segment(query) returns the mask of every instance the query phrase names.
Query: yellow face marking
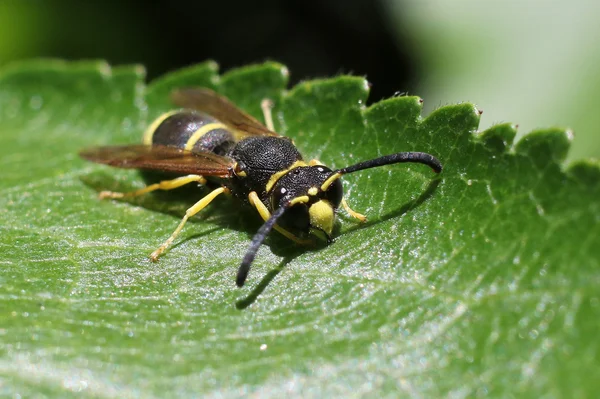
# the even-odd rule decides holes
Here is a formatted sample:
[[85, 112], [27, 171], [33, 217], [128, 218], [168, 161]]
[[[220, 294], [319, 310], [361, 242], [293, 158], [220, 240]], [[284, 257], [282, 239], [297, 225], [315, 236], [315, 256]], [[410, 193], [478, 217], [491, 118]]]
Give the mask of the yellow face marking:
[[292, 170], [299, 167], [304, 167], [308, 165], [305, 162], [300, 160], [295, 162], [288, 168], [278, 172], [272, 175], [267, 184], [265, 188], [266, 192], [270, 192], [273, 187], [280, 178]]
[[317, 187], [311, 187], [310, 189], [309, 187], [308, 194], [311, 196], [316, 196], [318, 194], [319, 190]]
[[171, 116], [180, 112], [179, 110], [174, 110], [163, 114], [154, 120], [148, 127], [143, 134], [143, 138], [142, 143], [146, 145], [152, 145], [152, 141], [153, 135], [156, 130], [165, 120]]
[[330, 237], [333, 229], [334, 221], [334, 211], [332, 205], [328, 201], [324, 200], [320, 200], [309, 207], [309, 211], [310, 225], [325, 232]]
[[338, 172], [330, 176], [321, 186], [321, 190], [323, 191], [327, 191], [327, 190], [334, 181], [338, 179], [342, 176], [342, 174]]
[[196, 130], [188, 140], [184, 148], [187, 150], [192, 150], [194, 146], [201, 137], [207, 133], [213, 130], [220, 129], [226, 129], [227, 131], [227, 126], [223, 124], [218, 122], [209, 123], [200, 127], [198, 130]]

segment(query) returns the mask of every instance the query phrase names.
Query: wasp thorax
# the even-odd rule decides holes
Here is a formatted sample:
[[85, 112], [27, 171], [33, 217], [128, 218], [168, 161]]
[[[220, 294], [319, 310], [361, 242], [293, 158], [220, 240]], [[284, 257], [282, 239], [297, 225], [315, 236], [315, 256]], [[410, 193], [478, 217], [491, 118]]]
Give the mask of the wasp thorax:
[[283, 205], [292, 202], [292, 206], [278, 222], [282, 227], [295, 230], [304, 234], [315, 233], [324, 238], [329, 239], [333, 228], [335, 212], [341, 201], [343, 193], [340, 180], [333, 181], [324, 192], [321, 187], [326, 180], [332, 175], [332, 170], [324, 166], [317, 166], [297, 167], [282, 176], [275, 184], [271, 193], [271, 201], [272, 209], [276, 209]]

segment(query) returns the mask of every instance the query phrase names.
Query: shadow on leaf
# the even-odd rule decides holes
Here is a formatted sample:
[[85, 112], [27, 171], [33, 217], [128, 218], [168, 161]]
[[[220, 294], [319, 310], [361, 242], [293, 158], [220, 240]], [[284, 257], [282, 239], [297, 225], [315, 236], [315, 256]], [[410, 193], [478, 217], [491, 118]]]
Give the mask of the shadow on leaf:
[[[221, 226], [212, 228], [204, 232], [180, 237], [169, 250], [174, 249], [186, 242], [206, 236], [224, 227], [247, 233], [248, 239], [248, 244], [262, 223], [253, 210], [247, 207], [242, 207], [236, 199], [227, 197], [213, 203], [201, 212], [203, 218], [191, 218], [188, 223], [202, 223], [210, 219], [210, 223], [215, 223]], [[181, 218], [186, 209], [208, 192], [205, 188], [193, 185], [190, 185], [167, 191], [157, 191], [137, 197], [120, 200], [153, 211], [167, 214], [176, 218]], [[277, 234], [271, 234], [265, 242], [270, 248], [273, 253], [283, 259], [277, 267], [267, 273], [249, 295], [235, 304], [238, 309], [244, 309], [251, 305], [286, 265], [297, 257], [306, 252], [319, 250], [325, 245], [303, 246], [296, 244]], [[418, 198], [405, 204], [398, 209], [384, 215], [380, 218], [350, 227], [345, 231], [350, 232], [372, 226], [392, 218], [401, 216], [420, 205], [431, 197], [442, 180], [436, 179], [430, 182], [425, 190]], [[136, 190], [126, 182], [119, 181], [105, 172], [94, 172], [80, 177], [82, 182], [96, 191], [108, 190], [126, 192]], [[142, 174], [146, 183], [157, 182], [156, 174]], [[339, 235], [340, 226], [336, 223], [335, 235]], [[243, 256], [241, 252], [240, 263]]]
[[425, 190], [415, 199], [406, 203], [399, 208], [395, 210], [383, 215], [377, 219], [373, 220], [368, 220], [367, 222], [358, 224], [347, 229], [346, 232], [351, 232], [378, 224], [393, 218], [399, 217], [405, 214], [411, 210], [421, 205], [433, 195], [442, 180], [441, 178], [436, 178], [430, 182]]
[[[207, 208], [202, 210], [199, 218], [195, 217], [190, 219], [187, 223], [196, 224], [202, 222], [220, 225], [197, 234], [185, 235], [180, 235], [169, 249], [170, 251], [187, 242], [206, 236], [223, 228], [228, 228], [243, 232], [248, 235], [248, 244], [263, 223], [253, 209], [243, 206], [234, 198], [223, 197], [212, 203]], [[159, 190], [136, 197], [114, 200], [127, 203], [153, 211], [169, 215], [175, 218], [182, 218], [185, 210], [209, 191], [205, 188], [192, 185], [180, 187], [175, 190], [163, 191]], [[303, 253], [321, 248], [320, 246], [308, 247], [299, 245], [278, 234], [271, 234], [265, 242], [274, 254], [284, 258], [279, 266], [267, 274], [247, 298], [238, 302], [244, 305], [236, 305], [239, 309], [243, 309], [253, 303], [285, 265]], [[138, 189], [124, 181], [119, 181], [107, 173], [98, 171], [79, 177], [83, 183], [97, 192], [108, 190], [120, 192], [129, 192]], [[147, 184], [157, 181], [143, 174]], [[240, 263], [244, 254], [240, 252]], [[160, 237], [158, 241], [162, 242], [165, 237]], [[167, 251], [163, 256], [169, 256]]]
[[[109, 200], [127, 203], [153, 211], [158, 212], [181, 219], [187, 209], [209, 192], [205, 187], [192, 184], [167, 191], [159, 190], [136, 197], [132, 197], [115, 200]], [[250, 218], [251, 210], [240, 207], [236, 200], [222, 195], [200, 212], [197, 216], [189, 219], [187, 223], [211, 223], [216, 219], [217, 223], [225, 227], [247, 232], [251, 237], [252, 233], [248, 227], [248, 223], [244, 219]], [[141, 187], [134, 187], [127, 182], [117, 180], [108, 173], [99, 171], [80, 176], [80, 180], [87, 186], [98, 192], [106, 190], [128, 193]], [[149, 178], [143, 173], [145, 183], [150, 184], [158, 180]], [[236, 208], [235, 212], [231, 212], [232, 207]], [[257, 223], [257, 228], [261, 225]]]
[[246, 308], [255, 302], [258, 297], [271, 282], [283, 269], [290, 262], [300, 254], [291, 257], [287, 257], [282, 260], [277, 267], [269, 271], [245, 298], [238, 300], [235, 305], [238, 310], [242, 310]]

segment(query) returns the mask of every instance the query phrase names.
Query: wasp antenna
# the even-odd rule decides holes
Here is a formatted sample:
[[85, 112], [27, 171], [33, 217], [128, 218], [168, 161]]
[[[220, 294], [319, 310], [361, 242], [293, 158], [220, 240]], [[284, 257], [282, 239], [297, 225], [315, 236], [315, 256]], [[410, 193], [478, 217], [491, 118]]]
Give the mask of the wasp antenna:
[[261, 227], [254, 236], [238, 270], [236, 281], [237, 287], [242, 287], [244, 284], [250, 269], [250, 267], [255, 258], [257, 252], [261, 244], [262, 244], [266, 237], [275, 225], [278, 219], [282, 216], [289, 206], [289, 202], [277, 209]]
[[419, 163], [424, 164], [432, 168], [436, 173], [440, 173], [443, 167], [441, 163], [437, 158], [430, 154], [421, 152], [401, 152], [361, 162], [335, 171], [333, 173], [341, 175], [355, 172], [361, 170], [378, 167], [391, 164], [400, 163]]

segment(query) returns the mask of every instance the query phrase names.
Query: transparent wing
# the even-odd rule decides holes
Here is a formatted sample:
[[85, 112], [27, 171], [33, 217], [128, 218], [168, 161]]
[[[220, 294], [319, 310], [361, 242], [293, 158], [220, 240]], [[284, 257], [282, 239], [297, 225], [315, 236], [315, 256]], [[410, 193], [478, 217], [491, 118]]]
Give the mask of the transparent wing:
[[125, 146], [113, 146], [95, 147], [81, 151], [79, 155], [86, 160], [121, 168], [133, 168], [151, 170], [156, 170], [186, 174], [196, 174], [205, 176], [230, 177], [230, 171], [234, 161], [229, 158], [206, 152], [193, 152], [178, 148], [158, 145], [149, 146], [145, 145], [127, 145]]
[[254, 118], [243, 111], [236, 106], [226, 98], [209, 89], [203, 88], [186, 88], [175, 90], [171, 95], [173, 102], [177, 105], [185, 108], [192, 109], [208, 114], [223, 123], [250, 136], [274, 136], [278, 137], [281, 136], [270, 130]]

